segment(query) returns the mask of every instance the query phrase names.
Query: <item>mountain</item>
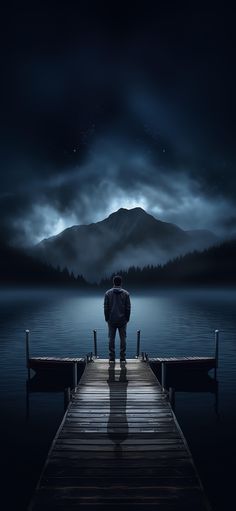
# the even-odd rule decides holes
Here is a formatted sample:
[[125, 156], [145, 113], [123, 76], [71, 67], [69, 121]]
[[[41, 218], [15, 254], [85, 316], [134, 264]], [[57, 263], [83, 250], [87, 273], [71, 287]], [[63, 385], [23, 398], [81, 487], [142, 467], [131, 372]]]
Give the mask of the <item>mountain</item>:
[[82, 274], [88, 281], [95, 281], [120, 269], [126, 269], [131, 266], [139, 266], [163, 264], [170, 259], [194, 249], [210, 246], [215, 238], [211, 232], [206, 236], [206, 231], [185, 231], [173, 224], [158, 220], [140, 208], [127, 209], [121, 208], [102, 221], [88, 225], [81, 225], [68, 228], [56, 236], [43, 240], [33, 248], [33, 253], [40, 259], [55, 266], [66, 267], [77, 275]]

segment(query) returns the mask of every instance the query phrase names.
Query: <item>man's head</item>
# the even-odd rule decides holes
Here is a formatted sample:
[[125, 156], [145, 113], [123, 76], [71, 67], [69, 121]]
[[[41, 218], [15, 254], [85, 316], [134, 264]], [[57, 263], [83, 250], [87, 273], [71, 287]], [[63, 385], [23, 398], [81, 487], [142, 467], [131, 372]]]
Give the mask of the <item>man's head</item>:
[[121, 286], [122, 282], [122, 277], [118, 275], [117, 275], [113, 277], [113, 285], [116, 286]]

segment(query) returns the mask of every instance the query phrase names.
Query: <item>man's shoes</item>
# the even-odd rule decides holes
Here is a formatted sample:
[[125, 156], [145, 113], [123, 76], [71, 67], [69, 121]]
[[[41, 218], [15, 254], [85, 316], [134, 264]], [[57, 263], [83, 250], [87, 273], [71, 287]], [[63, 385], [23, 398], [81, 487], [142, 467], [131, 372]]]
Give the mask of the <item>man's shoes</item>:
[[114, 364], [115, 363], [115, 359], [109, 359], [109, 363]]
[[126, 364], [126, 359], [122, 359], [124, 358], [120, 359], [120, 363], [125, 364]]

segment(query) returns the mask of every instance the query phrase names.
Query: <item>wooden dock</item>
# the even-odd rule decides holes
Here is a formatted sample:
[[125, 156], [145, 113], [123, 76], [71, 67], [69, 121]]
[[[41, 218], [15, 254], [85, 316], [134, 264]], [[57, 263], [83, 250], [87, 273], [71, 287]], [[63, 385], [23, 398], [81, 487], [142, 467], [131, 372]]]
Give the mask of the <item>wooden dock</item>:
[[164, 362], [165, 363], [169, 365], [181, 364], [182, 366], [186, 365], [187, 366], [195, 366], [196, 368], [201, 367], [204, 365], [209, 366], [209, 369], [215, 368], [216, 361], [215, 357], [205, 357], [193, 356], [189, 357], [164, 357], [162, 358], [158, 357], [149, 359], [156, 362], [160, 364]]
[[206, 357], [193, 356], [189, 357], [173, 357], [153, 358], [149, 359], [150, 362], [160, 366], [164, 363], [167, 367], [171, 366], [172, 368], [181, 366], [181, 370], [197, 370], [204, 371], [202, 370], [208, 371], [216, 368], [217, 362], [215, 357]]
[[201, 511], [209, 509], [207, 501], [187, 444], [165, 393], [153, 373], [148, 363], [137, 359], [129, 359], [126, 364], [110, 364], [104, 359], [97, 359], [88, 363], [54, 440], [34, 496], [29, 507], [30, 511], [64, 510], [77, 509], [81, 511], [109, 510], [116, 511], [120, 510]]
[[60, 366], [61, 367], [69, 365], [78, 364], [84, 364], [84, 358], [64, 357], [30, 357], [28, 363], [28, 367], [36, 371], [46, 369], [53, 369]]

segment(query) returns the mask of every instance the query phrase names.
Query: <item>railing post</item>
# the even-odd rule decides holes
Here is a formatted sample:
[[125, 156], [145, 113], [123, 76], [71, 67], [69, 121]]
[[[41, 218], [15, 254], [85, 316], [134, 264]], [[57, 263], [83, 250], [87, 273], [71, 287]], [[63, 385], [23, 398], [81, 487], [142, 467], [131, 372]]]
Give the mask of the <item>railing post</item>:
[[74, 390], [77, 386], [77, 362], [73, 362], [73, 388]]
[[138, 358], [140, 354], [140, 330], [137, 330], [137, 341], [136, 354], [136, 358]]
[[218, 362], [219, 350], [219, 330], [215, 330], [215, 379], [217, 375]]
[[26, 335], [26, 364], [28, 375], [28, 380], [30, 379], [30, 375], [29, 358], [30, 358], [29, 355], [29, 347], [30, 335], [30, 331], [28, 330], [25, 331]]
[[94, 355], [96, 359], [97, 357], [97, 331], [95, 330], [93, 330], [94, 342]]
[[166, 364], [167, 363], [163, 362], [161, 364], [161, 378], [162, 390], [164, 391], [166, 387]]

